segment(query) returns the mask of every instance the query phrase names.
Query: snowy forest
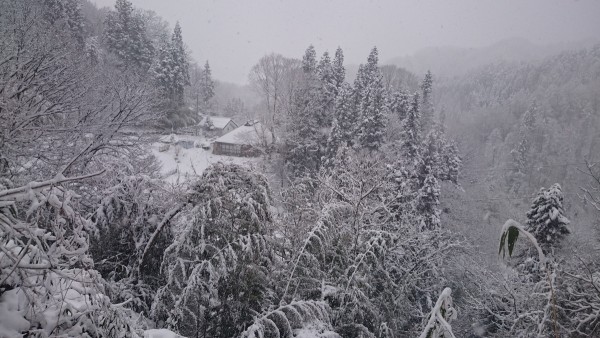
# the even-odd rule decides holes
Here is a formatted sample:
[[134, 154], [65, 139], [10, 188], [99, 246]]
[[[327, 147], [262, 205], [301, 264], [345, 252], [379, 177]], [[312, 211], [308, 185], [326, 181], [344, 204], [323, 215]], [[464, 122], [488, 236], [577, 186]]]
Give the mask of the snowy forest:
[[127, 0], [102, 8], [87, 0], [0, 0], [0, 337], [116, 337], [365, 338], [600, 337], [600, 43], [549, 50], [527, 60], [495, 62], [481, 57], [467, 70], [448, 74], [433, 62], [436, 51], [421, 68], [381, 60], [379, 47], [366, 48], [361, 65], [345, 63], [344, 46], [331, 45], [326, 51], [307, 44], [295, 58], [267, 51], [248, 72], [246, 85], [216, 79], [210, 60], [195, 60], [187, 44], [195, 33]]

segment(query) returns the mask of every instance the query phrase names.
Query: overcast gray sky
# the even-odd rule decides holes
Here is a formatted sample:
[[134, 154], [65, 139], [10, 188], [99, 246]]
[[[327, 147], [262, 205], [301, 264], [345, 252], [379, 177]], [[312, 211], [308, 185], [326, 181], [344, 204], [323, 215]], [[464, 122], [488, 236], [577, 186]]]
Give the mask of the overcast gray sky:
[[[208, 59], [216, 79], [245, 84], [251, 66], [264, 54], [275, 52], [292, 57], [300, 57], [311, 42], [320, 54], [326, 50], [333, 52], [339, 44], [344, 51], [347, 63], [363, 63], [374, 44], [379, 48], [380, 60], [384, 61], [393, 57], [411, 54], [424, 47], [446, 45], [472, 47], [488, 45], [505, 38], [520, 37], [542, 44], [597, 38], [600, 33], [600, 0], [374, 0], [370, 1], [342, 0], [132, 0], [135, 6], [155, 11], [173, 25], [177, 20], [181, 24], [185, 40], [195, 59], [202, 63]], [[91, 0], [100, 6], [112, 6], [115, 0]]]

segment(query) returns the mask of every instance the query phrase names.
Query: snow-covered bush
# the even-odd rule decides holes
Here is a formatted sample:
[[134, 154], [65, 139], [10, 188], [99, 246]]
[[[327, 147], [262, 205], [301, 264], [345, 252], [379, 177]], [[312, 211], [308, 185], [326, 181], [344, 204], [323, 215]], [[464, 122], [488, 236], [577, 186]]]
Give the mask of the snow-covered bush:
[[56, 335], [97, 337], [114, 336], [118, 337], [137, 336], [138, 327], [130, 311], [113, 304], [104, 292], [104, 281], [98, 271], [94, 270], [94, 263], [89, 254], [88, 233], [94, 233], [94, 224], [78, 213], [78, 196], [65, 186], [65, 182], [82, 180], [87, 177], [64, 178], [60, 175], [53, 179], [41, 182], [32, 182], [28, 185], [0, 191], [0, 264], [1, 268], [0, 278], [2, 286], [0, 307], [4, 314], [0, 320], [0, 327], [12, 336], [25, 333], [46, 336]]
[[152, 315], [159, 323], [163, 323], [185, 335], [197, 334], [208, 337], [230, 337], [240, 333], [251, 324], [255, 313], [260, 313], [271, 304], [268, 278], [271, 266], [270, 249], [266, 239], [272, 219], [271, 210], [271, 194], [265, 178], [238, 165], [217, 163], [207, 169], [190, 190], [189, 205], [178, 217], [175, 224], [175, 240], [165, 251], [162, 269], [167, 279], [166, 285], [159, 289], [152, 307]]

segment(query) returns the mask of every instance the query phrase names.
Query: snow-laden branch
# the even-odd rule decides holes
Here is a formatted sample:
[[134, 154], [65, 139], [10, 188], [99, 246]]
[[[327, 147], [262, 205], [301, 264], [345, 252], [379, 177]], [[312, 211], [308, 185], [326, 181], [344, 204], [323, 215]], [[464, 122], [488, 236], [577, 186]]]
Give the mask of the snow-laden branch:
[[45, 188], [63, 183], [81, 180], [101, 175], [106, 171], [104, 170], [98, 172], [90, 174], [73, 177], [66, 178], [59, 174], [55, 178], [48, 180], [40, 182], [32, 182], [26, 185], [11, 189], [0, 191], [0, 200], [19, 200], [25, 197], [31, 191], [38, 191]]
[[534, 236], [529, 232], [522, 227], [520, 223], [512, 219], [508, 219], [504, 224], [501, 230], [502, 237], [500, 243], [500, 253], [508, 247], [509, 255], [512, 255], [512, 248], [518, 236], [512, 238], [511, 233], [512, 231], [516, 230], [526, 236], [531, 242], [537, 250], [540, 261], [542, 264], [546, 262], [546, 258], [544, 253], [538, 242]]
[[451, 289], [449, 288], [444, 288], [430, 314], [429, 319], [419, 338], [434, 338], [441, 337], [456, 338], [452, 331], [452, 327], [447, 320], [453, 319], [456, 313], [452, 306]]
[[174, 217], [184, 208], [186, 204], [184, 203], [173, 209], [166, 214], [149, 239], [143, 250], [142, 254], [139, 259], [137, 267], [138, 272], [141, 267], [146, 257], [154, 242], [160, 233], [163, 229], [171, 220]]

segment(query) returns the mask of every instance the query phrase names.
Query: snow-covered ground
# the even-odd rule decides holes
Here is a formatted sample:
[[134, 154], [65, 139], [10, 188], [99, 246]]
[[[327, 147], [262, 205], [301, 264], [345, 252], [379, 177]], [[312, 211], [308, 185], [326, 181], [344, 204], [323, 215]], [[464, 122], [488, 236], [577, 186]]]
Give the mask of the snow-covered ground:
[[151, 145], [152, 152], [162, 165], [161, 172], [166, 181], [173, 183], [182, 182], [191, 176], [197, 175], [201, 175], [204, 170], [212, 164], [218, 162], [233, 163], [250, 166], [255, 166], [258, 162], [258, 158], [237, 157], [220, 155], [216, 155], [212, 153], [212, 147], [207, 150], [197, 146], [204, 144], [210, 146], [210, 141], [200, 136], [189, 136], [175, 136], [175, 140], [184, 140], [193, 142], [195, 146], [191, 148], [187, 149], [179, 145], [170, 144], [169, 149], [163, 152], [159, 151], [159, 147], [164, 147], [166, 143], [160, 142], [156, 142]]
[[183, 338], [183, 336], [181, 336], [169, 330], [165, 329], [152, 329], [150, 330], [146, 330], [144, 333], [144, 338]]
[[319, 323], [309, 323], [304, 325], [301, 329], [294, 330], [294, 336], [297, 338], [342, 338], [338, 334], [325, 328], [323, 324]]

